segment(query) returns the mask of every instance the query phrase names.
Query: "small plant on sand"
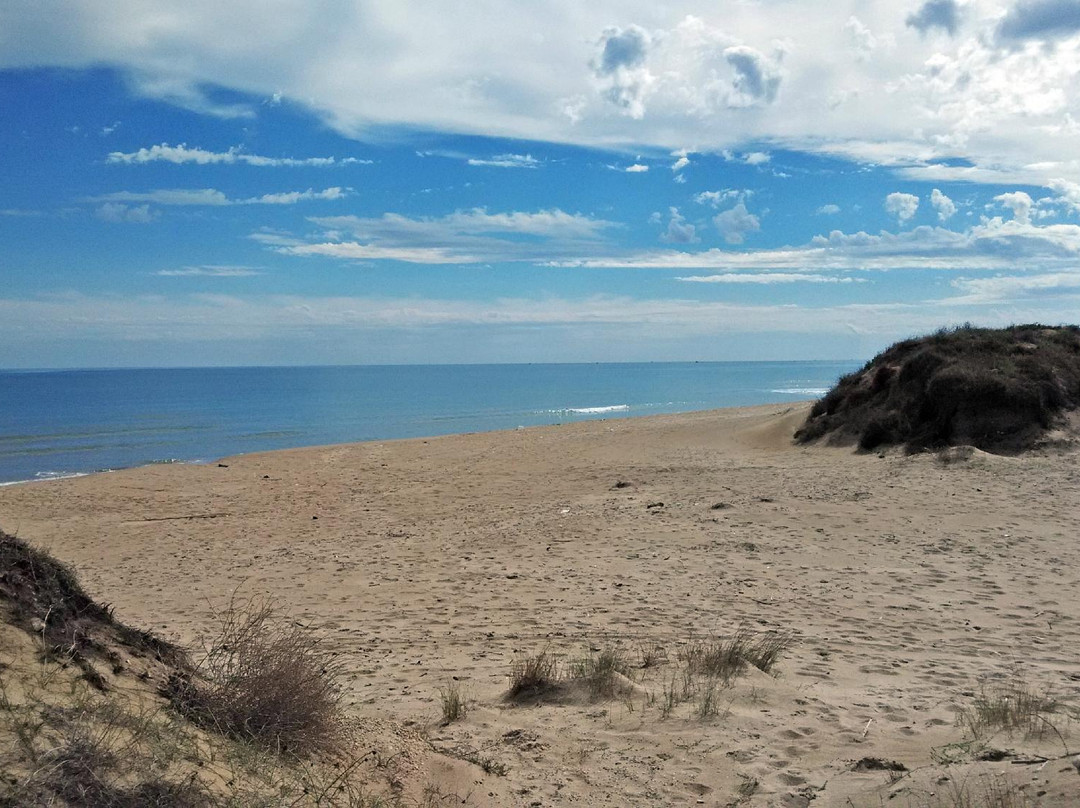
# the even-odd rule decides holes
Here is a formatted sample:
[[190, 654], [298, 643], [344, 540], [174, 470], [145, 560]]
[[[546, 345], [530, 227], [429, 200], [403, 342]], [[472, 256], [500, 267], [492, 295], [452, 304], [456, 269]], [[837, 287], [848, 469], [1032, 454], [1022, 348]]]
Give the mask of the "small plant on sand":
[[1022, 678], [1017, 676], [1008, 682], [991, 688], [982, 687], [973, 704], [960, 713], [959, 720], [977, 737], [987, 730], [1005, 730], [1009, 732], [1020, 732], [1029, 737], [1041, 737], [1048, 731], [1061, 735], [1053, 723], [1053, 717], [1063, 705], [1047, 690], [1039, 692], [1029, 688]]
[[309, 629], [288, 619], [272, 602], [256, 599], [238, 600], [235, 595], [225, 610], [218, 614], [219, 632], [207, 645], [195, 675], [175, 674], [169, 682], [168, 694], [175, 707], [198, 724], [230, 736], [300, 758], [315, 753], [335, 753], [347, 746], [348, 730], [342, 707], [340, 682], [343, 672], [340, 660]]
[[441, 703], [443, 724], [447, 725], [465, 717], [468, 711], [467, 698], [458, 682], [449, 682], [439, 691]]
[[621, 691], [624, 678], [629, 671], [629, 666], [620, 650], [612, 646], [608, 646], [596, 654], [591, 654], [572, 661], [570, 665], [570, 675], [572, 679], [585, 685], [591, 697], [595, 699], [612, 698]]
[[522, 700], [538, 697], [557, 689], [561, 680], [557, 658], [547, 649], [534, 656], [516, 660], [512, 663], [507, 698], [511, 700]]
[[697, 640], [687, 645], [680, 653], [680, 658], [692, 673], [717, 678], [727, 685], [749, 665], [767, 673], [772, 672], [781, 655], [794, 644], [794, 636], [788, 632], [769, 632], [757, 636], [750, 630], [742, 628], [728, 639]]

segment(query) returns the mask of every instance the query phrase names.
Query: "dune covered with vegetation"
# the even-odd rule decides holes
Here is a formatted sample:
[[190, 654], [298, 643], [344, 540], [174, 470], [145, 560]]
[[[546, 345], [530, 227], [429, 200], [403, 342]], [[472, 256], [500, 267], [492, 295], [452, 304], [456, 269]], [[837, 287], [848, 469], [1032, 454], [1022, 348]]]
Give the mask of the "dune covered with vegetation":
[[997, 454], [1011, 454], [1072, 438], [1071, 417], [1080, 405], [1080, 328], [1073, 326], [1022, 325], [999, 329], [966, 326], [896, 343], [870, 360], [863, 368], [844, 377], [816, 404], [795, 436], [800, 443], [856, 444], [862, 451], [901, 445], [910, 453], [966, 445]]

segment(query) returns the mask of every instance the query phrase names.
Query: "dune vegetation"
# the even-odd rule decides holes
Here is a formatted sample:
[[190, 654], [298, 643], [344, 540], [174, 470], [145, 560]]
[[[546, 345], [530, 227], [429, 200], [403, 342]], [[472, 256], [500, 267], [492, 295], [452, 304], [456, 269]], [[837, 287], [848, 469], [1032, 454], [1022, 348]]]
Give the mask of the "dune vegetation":
[[1035, 324], [993, 329], [964, 326], [896, 343], [873, 358], [861, 369], [842, 378], [814, 407], [794, 438], [801, 443], [820, 441], [835, 445], [857, 445], [862, 451], [901, 445], [910, 453], [963, 445], [998, 454], [1013, 454], [1068, 437], [1070, 416], [1080, 407], [1080, 326], [1047, 327]]

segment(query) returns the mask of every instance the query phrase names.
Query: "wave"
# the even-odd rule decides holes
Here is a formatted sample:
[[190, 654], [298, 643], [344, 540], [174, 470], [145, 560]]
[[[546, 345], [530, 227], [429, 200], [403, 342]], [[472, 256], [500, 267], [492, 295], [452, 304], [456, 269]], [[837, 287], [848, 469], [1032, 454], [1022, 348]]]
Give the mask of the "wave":
[[613, 412], [625, 412], [630, 410], [630, 406], [625, 404], [612, 405], [593, 407], [582, 407], [576, 408], [570, 407], [566, 408], [549, 410], [550, 413], [598, 414]]
[[783, 388], [770, 390], [771, 393], [814, 396], [818, 397], [823, 396], [828, 392], [828, 388], [819, 388], [796, 387], [792, 388]]
[[34, 477], [29, 479], [0, 482], [0, 487], [33, 482], [42, 482], [54, 480], [67, 479], [88, 476], [89, 472], [67, 472], [44, 471], [35, 473]]

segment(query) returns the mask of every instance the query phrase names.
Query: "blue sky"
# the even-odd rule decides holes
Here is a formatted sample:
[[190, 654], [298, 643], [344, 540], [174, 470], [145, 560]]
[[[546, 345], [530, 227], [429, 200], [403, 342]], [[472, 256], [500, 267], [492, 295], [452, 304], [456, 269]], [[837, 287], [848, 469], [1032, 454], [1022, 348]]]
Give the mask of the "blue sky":
[[436, 2], [190, 2], [39, 3], [15, 0], [0, 12], [0, 368], [333, 363], [592, 361], [863, 358], [899, 338], [955, 323], [1074, 322], [1080, 284], [1080, 0], [841, 2], [824, 7], [804, 0], [672, 3], [478, 2], [450, 15]]

